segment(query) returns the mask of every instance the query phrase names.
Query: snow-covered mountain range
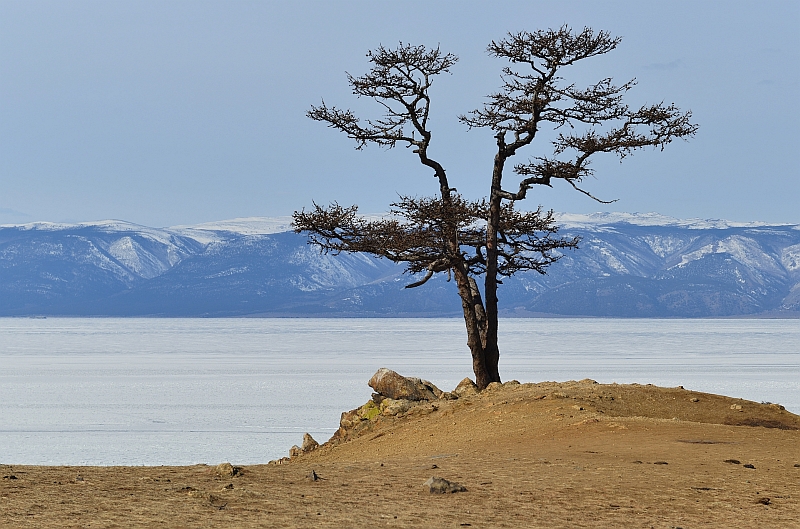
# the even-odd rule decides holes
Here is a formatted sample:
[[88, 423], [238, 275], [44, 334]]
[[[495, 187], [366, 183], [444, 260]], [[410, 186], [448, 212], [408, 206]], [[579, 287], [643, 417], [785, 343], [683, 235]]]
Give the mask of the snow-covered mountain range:
[[[290, 217], [237, 219], [205, 224], [158, 229], [117, 221], [70, 224], [38, 223], [0, 226], [0, 315], [146, 315], [171, 316], [316, 315], [343, 316], [458, 315], [461, 307], [454, 287], [442, 276], [417, 289], [403, 289], [412, 279], [402, 274], [402, 267], [364, 255], [326, 255], [307, 245], [305, 237], [290, 232]], [[582, 237], [580, 249], [568, 253], [543, 276], [530, 272], [505, 280], [500, 291], [501, 305], [506, 315], [538, 314], [633, 317], [698, 317], [752, 315], [800, 317], [800, 225], [776, 225], [692, 219], [682, 220], [654, 214], [605, 213], [588, 215], [560, 214], [562, 233]]]

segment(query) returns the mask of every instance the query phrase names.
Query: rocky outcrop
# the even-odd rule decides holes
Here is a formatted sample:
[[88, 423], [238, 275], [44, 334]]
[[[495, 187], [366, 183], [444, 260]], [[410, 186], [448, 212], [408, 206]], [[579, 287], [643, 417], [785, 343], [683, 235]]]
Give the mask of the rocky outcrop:
[[303, 437], [303, 442], [301, 446], [301, 451], [305, 453], [314, 450], [319, 447], [319, 443], [315, 440], [313, 438], [309, 433], [305, 433]]
[[417, 378], [409, 377], [405, 377], [387, 368], [380, 368], [373, 376], [368, 383], [379, 395], [391, 399], [398, 400], [421, 401], [429, 401], [436, 400], [441, 396], [442, 392], [433, 383]]
[[293, 459], [303, 454], [314, 450], [318, 448], [319, 444], [309, 433], [305, 433], [303, 437], [303, 441], [301, 446], [294, 445], [289, 451], [289, 458]]
[[[398, 417], [423, 415], [437, 411], [440, 405], [437, 401], [446, 400], [453, 400], [477, 394], [477, 386], [468, 378], [464, 379], [453, 392], [443, 392], [431, 382], [416, 377], [405, 377], [387, 368], [380, 368], [370, 380], [368, 385], [376, 391], [372, 395], [372, 399], [360, 407], [341, 414], [340, 427], [325, 445], [335, 445], [352, 438], [359, 437], [381, 421]], [[297, 448], [299, 454], [301, 449]]]

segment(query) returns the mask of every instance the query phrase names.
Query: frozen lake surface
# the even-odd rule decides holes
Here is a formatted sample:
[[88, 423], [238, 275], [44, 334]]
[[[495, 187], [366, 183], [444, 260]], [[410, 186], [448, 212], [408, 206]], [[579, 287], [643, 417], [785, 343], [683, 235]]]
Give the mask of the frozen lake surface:
[[[321, 443], [335, 431], [341, 412], [363, 404], [372, 393], [366, 382], [379, 367], [388, 367], [408, 376], [420, 376], [449, 391], [465, 376], [473, 377], [462, 320], [453, 319], [38, 319], [2, 318], [0, 322], [0, 464], [171, 465], [230, 461], [236, 464], [263, 463], [282, 456], [309, 431]], [[800, 320], [634, 320], [602, 319], [506, 319], [501, 321], [501, 374], [504, 380], [517, 379], [523, 382], [591, 378], [603, 383], [649, 383], [723, 394], [758, 401], [777, 402], [800, 414]]]

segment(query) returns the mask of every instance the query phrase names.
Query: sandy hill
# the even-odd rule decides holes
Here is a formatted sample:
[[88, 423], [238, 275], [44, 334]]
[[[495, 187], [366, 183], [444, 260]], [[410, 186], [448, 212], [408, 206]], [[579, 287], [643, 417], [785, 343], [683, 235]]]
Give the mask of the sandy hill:
[[[0, 526], [29, 527], [401, 527], [625, 527], [648, 528], [743, 527], [800, 528], [800, 417], [777, 406], [672, 388], [636, 385], [603, 385], [588, 381], [532, 384], [507, 383], [476, 394], [424, 403], [396, 416], [371, 413], [338, 436], [342, 441], [325, 445], [280, 464], [251, 466], [133, 467], [0, 467]], [[432, 495], [422, 483], [435, 475], [467, 488], [465, 492]]]

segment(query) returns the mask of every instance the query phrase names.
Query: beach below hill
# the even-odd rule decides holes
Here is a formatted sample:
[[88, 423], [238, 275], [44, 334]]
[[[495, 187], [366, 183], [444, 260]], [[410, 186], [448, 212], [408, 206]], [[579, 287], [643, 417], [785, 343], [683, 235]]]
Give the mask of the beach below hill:
[[[263, 465], [199, 465], [184, 467], [63, 467], [0, 465], [0, 526], [5, 527], [490, 527], [628, 527], [637, 528], [754, 527], [779, 528], [800, 527], [800, 417], [775, 404], [753, 402], [704, 393], [645, 385], [598, 384], [588, 379], [580, 382], [525, 384], [511, 382], [456, 399], [425, 402], [395, 416], [372, 415], [353, 432], [340, 431], [337, 440], [287, 460]], [[458, 493], [433, 494], [422, 484], [435, 475], [467, 489]]]

